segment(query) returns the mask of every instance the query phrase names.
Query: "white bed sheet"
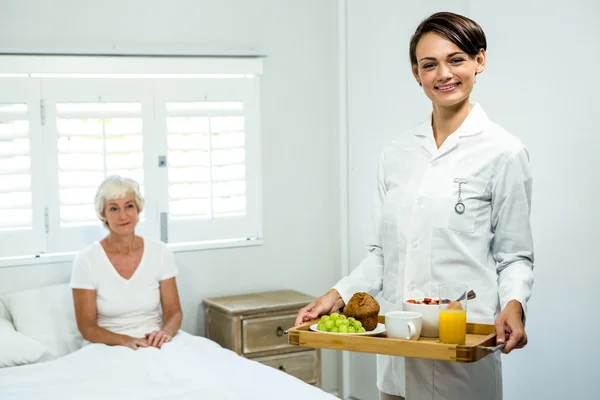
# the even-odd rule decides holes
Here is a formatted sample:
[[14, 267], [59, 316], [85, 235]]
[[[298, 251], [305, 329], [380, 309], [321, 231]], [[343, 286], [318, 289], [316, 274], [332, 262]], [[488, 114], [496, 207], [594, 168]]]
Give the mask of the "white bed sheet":
[[337, 398], [278, 370], [241, 357], [209, 340], [182, 332], [161, 349], [146, 348], [135, 351], [125, 347], [90, 344], [75, 352], [61, 358], [43, 363], [0, 369], [0, 399], [43, 399], [47, 400], [90, 399], [174, 399], [238, 400], [243, 399], [262, 400], [272, 399], [333, 400]]

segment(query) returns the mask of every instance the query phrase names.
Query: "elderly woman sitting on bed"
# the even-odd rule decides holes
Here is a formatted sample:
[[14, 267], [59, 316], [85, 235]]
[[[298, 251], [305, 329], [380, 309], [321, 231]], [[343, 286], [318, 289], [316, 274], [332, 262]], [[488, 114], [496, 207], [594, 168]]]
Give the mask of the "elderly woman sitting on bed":
[[70, 286], [73, 290], [76, 317], [78, 328], [85, 339], [91, 342], [125, 346], [135, 349], [150, 346], [160, 348], [177, 334], [183, 318], [175, 278], [177, 271], [172, 253], [163, 243], [136, 236], [135, 228], [144, 205], [137, 183], [130, 179], [112, 175], [105, 179], [98, 189], [95, 200], [97, 214], [109, 231], [108, 236], [83, 250], [75, 259]]

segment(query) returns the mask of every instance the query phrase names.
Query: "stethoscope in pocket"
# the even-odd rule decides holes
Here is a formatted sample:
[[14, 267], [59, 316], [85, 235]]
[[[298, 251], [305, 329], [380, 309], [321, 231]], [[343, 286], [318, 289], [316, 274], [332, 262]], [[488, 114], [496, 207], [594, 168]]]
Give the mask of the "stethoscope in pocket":
[[456, 178], [455, 177], [454, 182], [458, 184], [458, 196], [457, 201], [454, 208], [456, 213], [460, 215], [464, 213], [465, 211], [465, 206], [463, 202], [462, 203], [461, 190], [461, 185], [467, 183], [467, 180], [463, 178]]

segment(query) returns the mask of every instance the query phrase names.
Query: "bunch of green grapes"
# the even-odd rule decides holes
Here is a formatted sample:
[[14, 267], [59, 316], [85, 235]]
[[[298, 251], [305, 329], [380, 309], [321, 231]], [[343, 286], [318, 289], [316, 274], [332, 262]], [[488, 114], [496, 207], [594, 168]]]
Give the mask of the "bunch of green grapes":
[[357, 320], [352, 317], [348, 318], [341, 314], [337, 313], [333, 313], [328, 316], [326, 315], [322, 316], [316, 328], [320, 331], [328, 332], [345, 333], [364, 333], [365, 330], [360, 321]]

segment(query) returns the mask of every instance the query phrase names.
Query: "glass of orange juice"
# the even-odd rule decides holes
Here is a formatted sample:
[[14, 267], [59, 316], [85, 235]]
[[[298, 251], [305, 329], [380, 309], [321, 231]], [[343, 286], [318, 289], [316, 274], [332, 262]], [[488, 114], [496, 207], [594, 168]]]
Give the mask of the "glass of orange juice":
[[442, 284], [439, 288], [440, 301], [439, 302], [439, 340], [444, 343], [464, 345], [466, 340], [466, 326], [467, 304], [467, 286], [459, 284]]

